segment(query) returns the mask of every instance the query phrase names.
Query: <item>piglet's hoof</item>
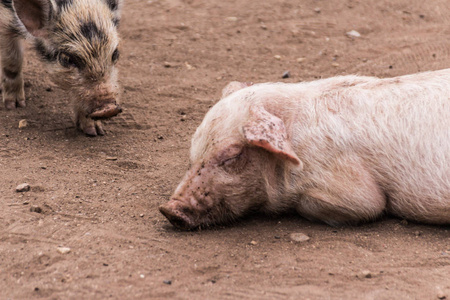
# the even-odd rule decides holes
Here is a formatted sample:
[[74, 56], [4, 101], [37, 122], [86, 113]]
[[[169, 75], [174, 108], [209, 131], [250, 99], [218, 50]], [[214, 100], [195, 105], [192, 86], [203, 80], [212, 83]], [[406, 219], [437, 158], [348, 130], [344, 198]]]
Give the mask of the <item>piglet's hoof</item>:
[[122, 108], [116, 104], [112, 103], [111, 103], [97, 109], [93, 111], [88, 117], [94, 119], [94, 120], [111, 118], [122, 112]]

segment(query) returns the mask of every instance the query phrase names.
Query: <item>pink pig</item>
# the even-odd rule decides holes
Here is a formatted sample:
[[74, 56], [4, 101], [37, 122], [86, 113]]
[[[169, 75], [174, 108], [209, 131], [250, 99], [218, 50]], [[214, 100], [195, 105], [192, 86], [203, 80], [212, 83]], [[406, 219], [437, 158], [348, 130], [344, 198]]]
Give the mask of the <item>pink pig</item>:
[[256, 210], [272, 213], [277, 213], [292, 209], [308, 219], [322, 221], [331, 225], [348, 224], [374, 220], [385, 212], [410, 220], [438, 224], [450, 224], [450, 69], [386, 79], [352, 76], [336, 77], [312, 82], [292, 84], [266, 83], [249, 86], [243, 83], [232, 82], [225, 88], [223, 97], [207, 114], [192, 139], [190, 168], [168, 203], [160, 206], [160, 210], [174, 226], [183, 229], [190, 229], [229, 222]]

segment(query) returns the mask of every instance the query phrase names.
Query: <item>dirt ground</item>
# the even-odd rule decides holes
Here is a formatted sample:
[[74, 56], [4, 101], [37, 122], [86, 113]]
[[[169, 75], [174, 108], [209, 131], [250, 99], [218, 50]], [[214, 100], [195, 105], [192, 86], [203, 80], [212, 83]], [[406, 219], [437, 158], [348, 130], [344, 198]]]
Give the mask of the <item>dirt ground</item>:
[[[127, 0], [123, 12], [120, 70], [124, 113], [106, 123], [107, 136], [88, 139], [74, 128], [66, 94], [49, 82], [44, 65], [28, 50], [24, 73], [29, 107], [15, 111], [0, 111], [0, 299], [380, 299], [450, 299], [450, 228], [415, 224], [390, 217], [358, 227], [334, 228], [290, 215], [271, 217], [256, 214], [229, 226], [194, 232], [176, 231], [157, 210], [158, 205], [166, 202], [187, 168], [190, 138], [206, 112], [218, 99], [222, 88], [232, 80], [258, 82], [277, 81], [298, 82], [344, 74], [374, 75], [384, 77], [450, 67], [450, 2], [446, 0], [293, 0], [238, 1], [206, 0]], [[310, 241], [294, 244], [289, 235], [300, 231], [310, 236]], [[17, 193], [14, 187], [25, 182], [31, 184], [31, 192]], [[354, 29], [362, 35], [352, 39], [345, 34]], [[20, 119], [27, 119], [29, 126], [23, 129], [18, 128]], [[56, 250], [59, 246], [71, 248], [70, 253], [62, 254]], [[290, 71], [290, 79], [281, 79], [284, 71]]]

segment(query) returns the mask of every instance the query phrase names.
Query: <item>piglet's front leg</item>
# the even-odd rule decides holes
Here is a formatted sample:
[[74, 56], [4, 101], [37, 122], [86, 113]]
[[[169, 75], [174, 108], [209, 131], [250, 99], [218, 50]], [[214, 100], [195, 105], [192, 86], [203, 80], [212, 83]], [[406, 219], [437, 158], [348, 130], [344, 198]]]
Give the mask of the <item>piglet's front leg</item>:
[[6, 109], [14, 109], [17, 107], [26, 107], [25, 100], [24, 87], [23, 83], [22, 72], [23, 52], [20, 40], [11, 33], [5, 32], [0, 32], [0, 51], [2, 71], [1, 72], [1, 84], [3, 101]]
[[328, 169], [317, 171], [320, 178], [325, 179], [322, 183], [317, 183], [316, 187], [306, 190], [298, 202], [296, 208], [299, 213], [309, 219], [322, 221], [330, 225], [335, 226], [346, 224], [352, 224], [375, 219], [386, 209], [386, 199], [383, 192], [371, 174], [357, 157], [349, 157], [340, 157], [330, 164]]
[[86, 134], [86, 135], [91, 136], [105, 135], [105, 132], [103, 128], [102, 122], [99, 120], [96, 121], [91, 118], [83, 116], [79, 116], [76, 122], [78, 128]]

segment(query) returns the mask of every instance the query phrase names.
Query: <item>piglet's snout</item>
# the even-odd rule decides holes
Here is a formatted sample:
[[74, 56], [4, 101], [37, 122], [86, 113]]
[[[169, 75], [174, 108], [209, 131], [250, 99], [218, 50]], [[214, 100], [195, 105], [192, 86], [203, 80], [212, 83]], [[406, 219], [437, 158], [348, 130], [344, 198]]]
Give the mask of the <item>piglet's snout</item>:
[[113, 100], [115, 102], [109, 103], [107, 103], [95, 109], [94, 110], [93, 112], [88, 115], [89, 117], [95, 120], [102, 119], [107, 119], [115, 116], [122, 112], [122, 108]]
[[160, 212], [169, 220], [171, 224], [178, 228], [182, 230], [188, 230], [193, 229], [198, 226], [193, 222], [193, 217], [188, 213], [192, 210], [185, 204], [178, 200], [172, 199], [167, 203], [159, 207]]
[[84, 96], [87, 106], [87, 117], [97, 120], [100, 119], [107, 119], [113, 117], [122, 112], [122, 108], [117, 104], [116, 99], [117, 94], [114, 88], [107, 84], [102, 84], [92, 88], [92, 90]]

